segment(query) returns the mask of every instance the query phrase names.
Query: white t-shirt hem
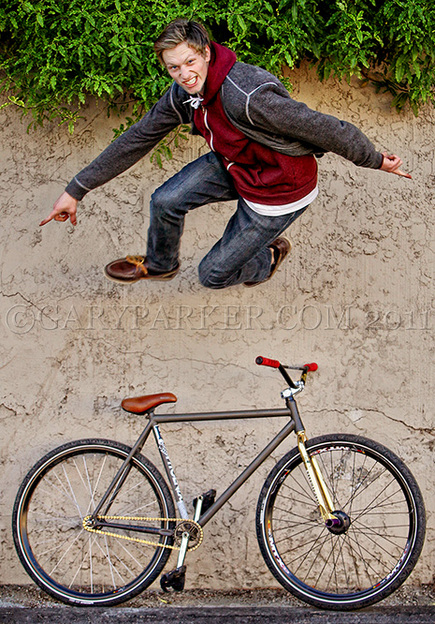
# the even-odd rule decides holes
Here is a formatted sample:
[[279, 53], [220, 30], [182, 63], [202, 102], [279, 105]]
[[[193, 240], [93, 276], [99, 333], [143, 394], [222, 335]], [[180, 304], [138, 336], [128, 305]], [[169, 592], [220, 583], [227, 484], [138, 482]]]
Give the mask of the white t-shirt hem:
[[243, 198], [247, 205], [255, 212], [264, 216], [279, 216], [295, 212], [311, 203], [315, 200], [319, 192], [317, 185], [308, 195], [297, 201], [282, 205], [266, 205], [250, 201], [244, 198]]

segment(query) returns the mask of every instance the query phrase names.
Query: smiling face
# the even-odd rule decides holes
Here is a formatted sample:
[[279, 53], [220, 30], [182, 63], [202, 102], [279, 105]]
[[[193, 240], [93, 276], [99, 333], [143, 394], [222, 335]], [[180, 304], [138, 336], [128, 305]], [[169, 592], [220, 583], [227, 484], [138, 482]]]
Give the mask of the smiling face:
[[199, 94], [203, 92], [204, 86], [206, 81], [211, 54], [210, 53], [210, 48], [206, 46], [204, 55], [192, 48], [185, 41], [172, 48], [163, 51], [162, 56], [163, 62], [168, 72], [175, 82], [191, 95]]

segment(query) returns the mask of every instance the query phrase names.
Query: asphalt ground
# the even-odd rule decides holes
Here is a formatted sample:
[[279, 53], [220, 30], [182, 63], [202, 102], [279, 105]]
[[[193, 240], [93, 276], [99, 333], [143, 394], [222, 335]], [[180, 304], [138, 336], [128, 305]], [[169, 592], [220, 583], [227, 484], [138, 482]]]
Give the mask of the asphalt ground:
[[33, 586], [19, 587], [0, 587], [0, 624], [11, 624], [255, 624], [428, 624], [435, 624], [435, 593], [431, 587], [401, 589], [383, 602], [366, 609], [350, 612], [323, 611], [303, 605], [283, 590], [235, 590], [231, 592], [189, 590], [179, 594], [163, 594], [149, 591], [125, 604], [109, 608], [92, 608], [70, 607], [52, 600]]
[[429, 624], [435, 623], [435, 607], [386, 607], [367, 609], [356, 613], [338, 612], [320, 612], [311, 608], [234, 606], [232, 607], [170, 607], [157, 609], [151, 608], [113, 608], [109, 610], [94, 608], [84, 610], [75, 607], [34, 608], [5, 607], [0, 610], [0, 622], [7, 624], [146, 624], [269, 624]]

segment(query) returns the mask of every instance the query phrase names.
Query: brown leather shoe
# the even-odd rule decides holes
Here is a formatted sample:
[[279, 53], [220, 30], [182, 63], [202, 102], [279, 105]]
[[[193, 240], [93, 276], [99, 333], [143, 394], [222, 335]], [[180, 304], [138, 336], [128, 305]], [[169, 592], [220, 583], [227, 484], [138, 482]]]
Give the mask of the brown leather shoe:
[[122, 283], [133, 283], [142, 279], [165, 280], [170, 280], [175, 276], [179, 269], [179, 265], [173, 270], [168, 272], [158, 273], [148, 268], [147, 263], [147, 258], [143, 256], [126, 256], [128, 257], [116, 260], [105, 266], [105, 276], [114, 281]]
[[244, 285], [248, 287], [252, 287], [265, 282], [269, 280], [275, 273], [281, 264], [284, 259], [289, 253], [291, 249], [291, 243], [287, 238], [283, 237], [279, 237], [268, 247], [271, 249], [273, 256], [273, 260], [271, 266], [271, 270], [269, 276], [265, 279], [261, 281], [257, 282], [245, 282]]

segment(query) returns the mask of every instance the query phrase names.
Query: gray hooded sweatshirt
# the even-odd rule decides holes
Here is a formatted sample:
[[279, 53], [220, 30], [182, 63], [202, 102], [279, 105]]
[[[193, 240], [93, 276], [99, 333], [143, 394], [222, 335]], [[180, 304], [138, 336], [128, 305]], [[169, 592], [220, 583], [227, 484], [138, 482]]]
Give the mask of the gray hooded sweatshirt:
[[[220, 96], [225, 112], [232, 124], [248, 137], [281, 153], [293, 156], [300, 156], [310, 154], [321, 155], [327, 152], [333, 152], [362, 167], [380, 168], [383, 158], [364, 134], [353, 124], [340, 120], [333, 116], [314, 111], [304, 104], [292, 99], [282, 83], [274, 76], [261, 68], [236, 61], [221, 85]], [[65, 190], [79, 201], [90, 191], [102, 185], [128, 169], [154, 148], [168, 133], [180, 124], [192, 124], [194, 111], [184, 90], [174, 82], [169, 89], [141, 120], [135, 124], [111, 144], [69, 183]]]

